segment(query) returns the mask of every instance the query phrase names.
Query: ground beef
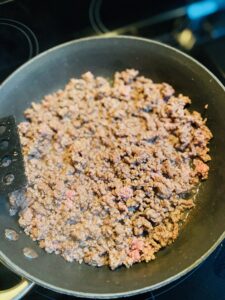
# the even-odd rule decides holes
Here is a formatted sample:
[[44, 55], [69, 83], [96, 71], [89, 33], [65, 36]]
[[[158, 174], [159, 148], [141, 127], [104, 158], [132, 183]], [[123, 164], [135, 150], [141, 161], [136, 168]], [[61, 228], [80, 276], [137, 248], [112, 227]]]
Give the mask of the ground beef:
[[11, 212], [19, 211], [19, 223], [30, 237], [48, 252], [62, 255], [68, 261], [84, 262], [94, 266], [109, 265], [113, 270], [122, 264], [128, 267], [137, 262], [154, 260], [156, 251], [170, 244], [177, 238], [181, 222], [187, 213], [194, 205], [192, 192], [202, 180], [207, 178], [209, 168], [206, 163], [210, 160], [208, 145], [212, 135], [198, 111], [191, 112], [186, 108], [192, 101], [186, 96], [176, 95], [174, 90], [168, 83], [155, 83], [150, 79], [138, 75], [138, 71], [131, 69], [115, 73], [112, 85], [106, 78], [96, 77], [89, 72], [83, 74], [81, 79], [71, 79], [64, 89], [47, 96], [39, 103], [34, 103], [25, 112], [26, 121], [19, 124], [19, 129], [25, 162], [28, 184], [25, 189], [10, 194]]

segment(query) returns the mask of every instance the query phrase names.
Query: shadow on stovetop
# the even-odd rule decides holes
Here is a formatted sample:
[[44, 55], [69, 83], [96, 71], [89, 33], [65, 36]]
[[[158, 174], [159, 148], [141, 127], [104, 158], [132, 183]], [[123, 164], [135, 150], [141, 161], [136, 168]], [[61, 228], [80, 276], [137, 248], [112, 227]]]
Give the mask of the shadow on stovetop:
[[0, 264], [0, 290], [8, 289], [17, 284], [21, 281], [20, 277], [15, 274], [9, 270], [2, 264]]

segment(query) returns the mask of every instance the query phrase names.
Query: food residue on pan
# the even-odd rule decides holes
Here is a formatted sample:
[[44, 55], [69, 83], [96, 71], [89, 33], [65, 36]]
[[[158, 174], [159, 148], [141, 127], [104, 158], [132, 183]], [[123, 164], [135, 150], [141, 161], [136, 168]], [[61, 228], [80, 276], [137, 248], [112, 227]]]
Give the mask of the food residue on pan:
[[10, 194], [11, 211], [19, 210], [19, 224], [29, 236], [48, 252], [62, 255], [68, 261], [84, 262], [94, 266], [109, 265], [112, 270], [124, 264], [127, 268], [142, 260], [148, 262], [154, 259], [156, 252], [170, 244], [177, 238], [179, 231], [179, 224], [185, 217], [186, 213], [194, 207], [193, 197], [187, 199], [185, 195], [193, 190], [202, 180], [207, 179], [209, 168], [206, 163], [210, 160], [208, 142], [213, 137], [200, 113], [186, 109], [191, 102], [188, 96], [180, 94], [176, 95], [173, 87], [166, 83], [155, 83], [150, 79], [139, 75], [137, 70], [130, 69], [115, 73], [112, 85], [104, 77], [96, 77], [90, 72], [84, 73], [80, 79], [71, 79], [65, 88], [45, 97], [41, 103], [34, 103], [25, 112], [26, 121], [19, 124], [19, 129], [28, 180], [27, 188]]
[[33, 249], [28, 247], [24, 247], [26, 248], [23, 248], [23, 253], [26, 258], [30, 259], [34, 259], [38, 257], [38, 256], [37, 252]]
[[11, 241], [17, 241], [19, 239], [19, 235], [15, 230], [11, 229], [5, 229], [5, 238]]

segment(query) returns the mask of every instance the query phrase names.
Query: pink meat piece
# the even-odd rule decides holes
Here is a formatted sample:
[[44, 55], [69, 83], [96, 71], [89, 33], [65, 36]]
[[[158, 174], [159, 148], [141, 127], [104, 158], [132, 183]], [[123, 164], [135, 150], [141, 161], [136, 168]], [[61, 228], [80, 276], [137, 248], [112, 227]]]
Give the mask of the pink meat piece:
[[75, 192], [74, 190], [70, 190], [68, 189], [65, 193], [66, 197], [70, 198], [70, 199], [74, 197], [76, 193]]
[[128, 186], [127, 186], [120, 188], [117, 192], [117, 194], [119, 197], [124, 199], [125, 200], [131, 198], [133, 195], [133, 190]]
[[209, 168], [207, 164], [206, 164], [200, 160], [198, 159], [194, 159], [193, 163], [195, 167], [195, 172], [201, 176], [203, 180], [204, 179], [207, 179], [208, 175]]
[[132, 241], [131, 248], [132, 250], [136, 250], [140, 251], [143, 250], [144, 246], [144, 244], [143, 240], [141, 240], [136, 238]]
[[134, 263], [140, 261], [141, 256], [139, 250], [135, 249], [137, 250], [134, 250], [130, 251], [129, 256], [132, 258], [133, 262]]

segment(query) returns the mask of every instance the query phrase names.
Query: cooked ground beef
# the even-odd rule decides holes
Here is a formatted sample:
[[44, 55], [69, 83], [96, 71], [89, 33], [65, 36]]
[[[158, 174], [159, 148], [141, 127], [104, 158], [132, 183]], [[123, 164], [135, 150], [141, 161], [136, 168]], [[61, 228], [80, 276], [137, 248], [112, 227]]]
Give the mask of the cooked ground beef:
[[47, 96], [39, 103], [34, 103], [25, 112], [26, 121], [19, 124], [19, 129], [28, 180], [27, 187], [10, 195], [11, 212], [19, 211], [19, 223], [30, 237], [49, 253], [54, 252], [61, 255], [68, 261], [84, 262], [94, 266], [109, 265], [113, 270], [122, 264], [128, 267], [137, 262], [154, 260], [156, 251], [170, 244], [177, 238], [181, 222], [188, 211], [194, 206], [193, 197], [187, 199], [187, 195], [198, 185], [201, 180], [207, 178], [209, 168], [205, 163], [210, 160], [208, 143], [212, 136], [200, 114], [196, 111], [191, 112], [185, 107], [192, 102], [187, 96], [175, 95], [174, 89], [167, 83], [155, 83], [150, 79], [138, 75], [138, 71], [132, 69], [115, 73], [112, 85], [106, 78], [96, 77], [88, 71], [79, 79], [71, 79], [64, 89]]

